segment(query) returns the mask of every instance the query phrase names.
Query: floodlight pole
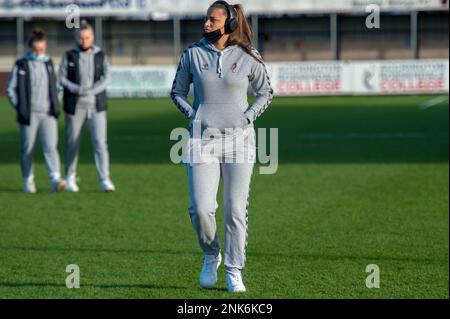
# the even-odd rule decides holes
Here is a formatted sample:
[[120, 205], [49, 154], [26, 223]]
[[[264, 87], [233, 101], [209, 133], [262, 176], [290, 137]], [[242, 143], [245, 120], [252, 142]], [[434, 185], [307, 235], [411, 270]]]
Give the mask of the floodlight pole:
[[258, 50], [259, 45], [258, 41], [259, 37], [259, 29], [258, 31], [259, 23], [259, 18], [257, 14], [253, 14], [251, 17], [251, 24], [253, 37], [252, 42], [253, 40], [253, 46]]
[[16, 20], [16, 52], [17, 56], [22, 56], [24, 53], [24, 19], [21, 17], [17, 17]]
[[100, 47], [104, 46], [103, 45], [103, 38], [102, 21], [102, 17], [100, 16], [96, 16], [95, 19], [95, 32], [96, 44]]
[[332, 59], [335, 60], [339, 60], [339, 47], [338, 26], [338, 20], [337, 13], [331, 13], [330, 18], [330, 47], [332, 55]]
[[414, 59], [418, 59], [418, 11], [411, 11], [410, 16], [410, 34], [411, 54], [411, 58]]
[[175, 64], [179, 64], [178, 63], [180, 56], [181, 40], [180, 21], [180, 17], [178, 16], [174, 16], [173, 19], [173, 44], [174, 52], [173, 50]]

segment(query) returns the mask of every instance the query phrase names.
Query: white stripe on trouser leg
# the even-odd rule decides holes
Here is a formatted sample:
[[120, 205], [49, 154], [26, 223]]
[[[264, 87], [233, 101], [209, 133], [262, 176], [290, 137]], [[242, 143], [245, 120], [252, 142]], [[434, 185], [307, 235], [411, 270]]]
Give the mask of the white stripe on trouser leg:
[[[245, 267], [247, 251], [248, 241], [248, 209], [249, 205], [250, 189], [251, 189], [250, 184], [250, 180], [249, 182], [249, 187], [247, 195], [246, 206], [245, 212], [246, 216], [246, 225], [245, 236], [244, 255], [244, 261], [242, 269]], [[251, 178], [250, 179], [251, 181]]]

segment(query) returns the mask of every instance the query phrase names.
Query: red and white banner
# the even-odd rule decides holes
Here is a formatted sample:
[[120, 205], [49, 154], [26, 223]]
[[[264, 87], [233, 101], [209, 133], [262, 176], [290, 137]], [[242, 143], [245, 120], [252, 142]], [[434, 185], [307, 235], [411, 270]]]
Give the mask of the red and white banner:
[[[449, 92], [449, 60], [391, 60], [389, 61], [341, 61], [319, 62], [287, 62], [267, 63], [267, 68], [276, 96], [325, 95], [356, 95], [399, 94], [444, 93]], [[108, 89], [109, 97], [164, 97], [169, 95], [176, 70], [176, 66], [143, 65], [145, 66], [122, 66], [112, 67], [112, 81]]]
[[268, 63], [268, 70], [274, 90], [276, 95], [305, 95], [328, 94], [338, 94], [342, 93], [342, 89], [343, 64], [334, 62], [283, 62], [279, 63]]
[[269, 63], [268, 68], [276, 95], [325, 95], [348, 94], [401, 94], [434, 93], [449, 92], [449, 60], [391, 60], [389, 61], [362, 61], [310, 62], [285, 62]]

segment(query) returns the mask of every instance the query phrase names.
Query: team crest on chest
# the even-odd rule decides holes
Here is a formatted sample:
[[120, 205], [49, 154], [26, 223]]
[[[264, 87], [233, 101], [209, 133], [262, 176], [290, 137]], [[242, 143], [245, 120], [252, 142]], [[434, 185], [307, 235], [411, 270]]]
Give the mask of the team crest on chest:
[[237, 71], [237, 63], [234, 63], [231, 68], [232, 73], [236, 73]]

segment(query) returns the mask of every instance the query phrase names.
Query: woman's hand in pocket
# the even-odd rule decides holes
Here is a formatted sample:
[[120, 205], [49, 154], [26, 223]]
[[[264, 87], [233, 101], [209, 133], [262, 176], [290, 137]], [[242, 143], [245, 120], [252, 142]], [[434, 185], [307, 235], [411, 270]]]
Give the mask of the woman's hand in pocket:
[[244, 113], [242, 113], [241, 118], [242, 125], [240, 126], [245, 126], [250, 124], [250, 122], [247, 117], [246, 117]]

